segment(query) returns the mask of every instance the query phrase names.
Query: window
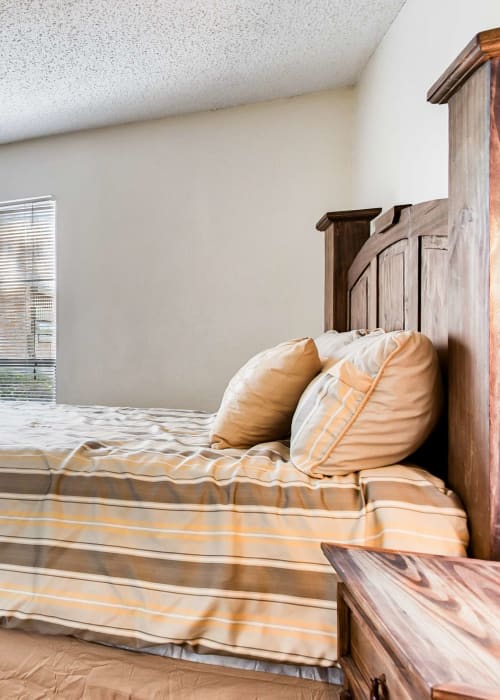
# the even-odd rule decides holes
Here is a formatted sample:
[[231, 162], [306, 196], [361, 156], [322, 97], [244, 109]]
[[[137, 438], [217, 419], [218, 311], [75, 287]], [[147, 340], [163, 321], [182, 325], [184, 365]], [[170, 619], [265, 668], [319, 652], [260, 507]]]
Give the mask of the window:
[[55, 318], [55, 201], [49, 197], [0, 204], [0, 400], [33, 400], [55, 402], [56, 335]]

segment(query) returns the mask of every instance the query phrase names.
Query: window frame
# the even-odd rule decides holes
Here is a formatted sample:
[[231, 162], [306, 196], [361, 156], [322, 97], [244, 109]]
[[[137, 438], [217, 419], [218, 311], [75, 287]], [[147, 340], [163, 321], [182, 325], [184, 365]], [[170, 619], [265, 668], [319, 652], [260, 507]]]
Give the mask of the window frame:
[[[51, 239], [47, 247], [51, 254], [48, 267], [50, 274], [44, 282], [48, 283], [51, 293], [47, 295], [50, 300], [50, 320], [37, 318], [37, 311], [42, 311], [42, 301], [32, 306], [31, 316], [27, 313], [26, 318], [32, 331], [26, 333], [26, 352], [19, 351], [19, 357], [10, 357], [2, 354], [5, 349], [2, 345], [1, 328], [0, 326], [0, 374], [8, 376], [10, 367], [12, 375], [16, 374], [26, 378], [18, 382], [16, 391], [16, 380], [9, 383], [8, 378], [0, 383], [0, 401], [7, 402], [16, 400], [35, 401], [42, 401], [46, 403], [55, 403], [57, 394], [57, 226], [56, 198], [52, 195], [0, 201], [0, 223], [3, 215], [7, 215], [11, 208], [14, 214], [18, 208], [20, 222], [22, 218], [22, 209], [31, 207], [32, 226], [35, 226], [36, 206], [40, 204], [39, 215], [44, 213], [40, 210], [44, 205], [48, 208], [46, 213]], [[23, 281], [27, 293], [42, 294], [37, 286], [41, 281], [34, 278], [22, 280], [21, 276], [18, 280], [13, 276], [12, 289], [18, 281], [21, 288]], [[49, 357], [40, 355], [40, 342], [45, 343], [50, 342]], [[53, 333], [40, 332], [39, 326], [46, 328], [48, 323]], [[41, 335], [50, 335], [50, 340], [40, 340]], [[46, 251], [44, 250], [37, 262], [44, 259]], [[35, 381], [40, 381], [40, 386], [35, 388]], [[0, 265], [0, 293], [2, 268]], [[44, 384], [50, 387], [44, 390]], [[43, 222], [41, 227], [47, 225]], [[8, 337], [7, 332], [3, 338]]]

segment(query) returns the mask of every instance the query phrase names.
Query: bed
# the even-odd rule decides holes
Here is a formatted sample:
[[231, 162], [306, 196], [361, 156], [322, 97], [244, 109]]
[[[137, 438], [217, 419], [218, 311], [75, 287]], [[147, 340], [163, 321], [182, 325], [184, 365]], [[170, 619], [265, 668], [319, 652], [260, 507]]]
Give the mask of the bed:
[[[335, 579], [321, 553], [320, 542], [329, 541], [465, 556], [469, 533], [460, 501], [439, 478], [444, 475], [467, 508], [474, 556], [498, 557], [498, 435], [495, 410], [498, 388], [493, 366], [499, 335], [492, 320], [499, 296], [495, 285], [474, 285], [485, 265], [494, 265], [498, 253], [496, 240], [500, 209], [498, 169], [488, 169], [480, 160], [482, 190], [477, 190], [474, 167], [462, 163], [464, 149], [475, 147], [465, 133], [471, 120], [455, 118], [451, 131], [450, 198], [412, 206], [399, 205], [380, 216], [380, 209], [327, 213], [317, 225], [325, 234], [325, 330], [361, 328], [412, 329], [426, 334], [436, 346], [443, 375], [449, 386], [449, 414], [409, 462], [315, 480], [294, 468], [287, 442], [270, 442], [247, 449], [211, 449], [208, 437], [212, 414], [161, 409], [19, 405], [0, 405], [0, 544], [0, 616], [5, 631], [68, 635], [116, 646], [167, 654], [171, 644], [183, 644], [197, 652], [293, 664], [330, 667], [336, 663]], [[484, 65], [471, 74], [454, 70], [432, 94], [443, 100], [452, 95], [452, 115], [487, 109], [466, 86], [476, 81], [493, 89], [500, 81], [496, 58], [481, 50]], [[483, 147], [499, 158], [493, 127], [483, 133]], [[469, 198], [468, 188], [476, 195], [475, 208], [464, 209], [462, 198]], [[493, 122], [498, 137], [499, 99], [495, 96]], [[480, 215], [488, 224], [479, 230], [473, 224]], [[476, 313], [463, 316], [465, 303], [473, 305]], [[464, 398], [479, 411], [464, 411]]]
[[139, 648], [186, 642], [196, 650], [262, 658], [282, 662], [331, 666], [335, 661], [336, 640], [335, 619], [336, 599], [334, 578], [319, 545], [324, 540], [464, 555], [468, 538], [465, 517], [458, 500], [444, 488], [443, 482], [417, 467], [397, 466], [363, 470], [346, 476], [315, 480], [291, 465], [288, 447], [282, 442], [262, 444], [246, 450], [217, 450], [209, 448], [208, 427], [214, 416], [197, 412], [27, 404], [0, 406], [0, 422], [3, 426], [0, 454], [0, 482], [2, 499], [0, 568], [3, 580], [0, 598], [5, 626], [45, 632], [68, 633], [88, 639]]

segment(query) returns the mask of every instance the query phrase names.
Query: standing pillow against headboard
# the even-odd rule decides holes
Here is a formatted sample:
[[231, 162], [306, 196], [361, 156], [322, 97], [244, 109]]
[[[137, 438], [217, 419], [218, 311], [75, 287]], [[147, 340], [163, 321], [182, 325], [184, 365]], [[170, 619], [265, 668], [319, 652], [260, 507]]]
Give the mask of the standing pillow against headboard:
[[412, 331], [395, 331], [390, 333], [370, 334], [353, 342], [344, 358], [314, 379], [302, 395], [293, 418], [291, 437], [291, 459], [296, 467], [312, 476], [344, 475], [358, 470], [394, 464], [415, 451], [425, 440], [438, 420], [442, 402], [442, 391], [437, 354], [430, 340], [422, 334]]
[[350, 351], [350, 346], [354, 341], [373, 333], [379, 334], [385, 332], [381, 329], [368, 330], [366, 329], [358, 329], [350, 331], [340, 332], [333, 330], [326, 331], [314, 339], [317, 347], [320, 358], [323, 364], [323, 371], [344, 357]]
[[212, 447], [219, 449], [234, 447], [239, 448], [251, 447], [259, 443], [287, 438], [290, 434], [292, 417], [300, 397], [306, 387], [321, 369], [321, 364], [314, 341], [310, 338], [301, 338], [282, 343], [260, 353], [251, 359], [236, 373], [227, 386], [218, 412], [212, 426], [209, 439]]

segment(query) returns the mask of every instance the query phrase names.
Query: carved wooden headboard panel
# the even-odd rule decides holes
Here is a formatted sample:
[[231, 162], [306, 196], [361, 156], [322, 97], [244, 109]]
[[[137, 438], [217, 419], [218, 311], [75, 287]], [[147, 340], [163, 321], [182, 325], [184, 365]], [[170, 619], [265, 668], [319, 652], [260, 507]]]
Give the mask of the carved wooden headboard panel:
[[381, 327], [388, 331], [404, 329], [421, 331], [432, 340], [439, 353], [443, 369], [446, 370], [447, 338], [447, 223], [448, 209], [446, 200], [436, 200], [412, 206], [399, 206], [378, 217], [374, 223], [374, 233], [365, 243], [351, 265], [347, 277], [347, 328], [370, 328]]

